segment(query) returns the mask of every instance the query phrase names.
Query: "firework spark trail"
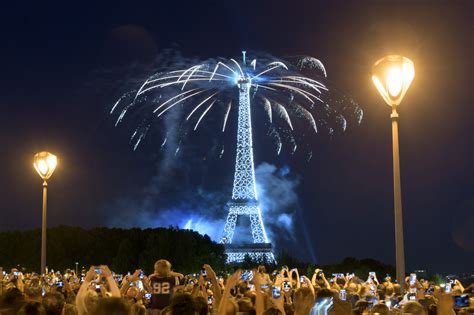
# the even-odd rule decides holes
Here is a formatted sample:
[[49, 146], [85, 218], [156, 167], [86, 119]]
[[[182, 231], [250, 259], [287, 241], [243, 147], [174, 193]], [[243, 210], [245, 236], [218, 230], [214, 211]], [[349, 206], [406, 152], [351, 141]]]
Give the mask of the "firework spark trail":
[[205, 90], [201, 91], [199, 91], [185, 97], [173, 103], [169, 106], [167, 107], [156, 116], [159, 117], [171, 108], [187, 99], [192, 97], [196, 95], [207, 91]]
[[201, 103], [200, 103], [194, 107], [194, 108], [186, 118], [186, 120], [189, 120], [190, 118], [196, 110], [209, 100], [213, 97], [219, 93], [217, 92], [204, 99]]
[[284, 106], [278, 103], [275, 103], [276, 106], [279, 112], [280, 116], [281, 117], [286, 121], [289, 126], [292, 131], [293, 129], [293, 127], [289, 116], [287, 111], [286, 110]]
[[[127, 112], [146, 111], [151, 115], [143, 120], [138, 127], [133, 129], [131, 139], [134, 151], [142, 143], [152, 124], [162, 121], [164, 115], [175, 107], [184, 108], [177, 119], [182, 119], [184, 127], [178, 131], [183, 133], [175, 150], [175, 156], [180, 150], [183, 136], [187, 135], [186, 129], [197, 131], [214, 122], [204, 117], [222, 115], [222, 133], [226, 132], [228, 122], [239, 106], [232, 107], [232, 100], [237, 99], [239, 82], [248, 82], [251, 88], [250, 92], [252, 103], [261, 103], [263, 111], [269, 119], [264, 122], [271, 127], [268, 135], [275, 140], [277, 154], [280, 154], [284, 141], [290, 143], [290, 152], [294, 153], [300, 140], [304, 142], [306, 133], [301, 133], [295, 138], [301, 127], [291, 119], [293, 115], [300, 120], [308, 124], [315, 133], [325, 131], [330, 135], [339, 130], [345, 131], [348, 125], [348, 118], [356, 117], [356, 123], [360, 123], [364, 113], [351, 98], [342, 98], [323, 81], [327, 74], [323, 64], [318, 59], [311, 57], [302, 57], [294, 63], [265, 56], [253, 59], [250, 63], [240, 63], [235, 59], [226, 59], [189, 62], [180, 61], [179, 65], [188, 64], [179, 70], [167, 64], [167, 70], [152, 75], [142, 82], [137, 89], [124, 93], [111, 108], [110, 114], [115, 114], [120, 109], [115, 125], [123, 122]], [[186, 124], [195, 114], [199, 116], [190, 127]], [[167, 140], [166, 136], [160, 147], [163, 148]], [[285, 124], [278, 124], [281, 120]], [[178, 113], [176, 109], [172, 113]], [[148, 105], [152, 106], [151, 111]]]
[[232, 101], [229, 101], [226, 111], [224, 118], [223, 126], [222, 131], [223, 132], [225, 131], [227, 120], [231, 109], [232, 103]]
[[268, 117], [269, 117], [269, 122], [272, 123], [272, 114], [271, 103], [269, 99], [264, 97], [263, 98], [263, 105]]
[[211, 103], [201, 115], [196, 124], [194, 128], [194, 130], [196, 130], [199, 124], [202, 119], [207, 113], [214, 104], [216, 101], [217, 100], [213, 100]]

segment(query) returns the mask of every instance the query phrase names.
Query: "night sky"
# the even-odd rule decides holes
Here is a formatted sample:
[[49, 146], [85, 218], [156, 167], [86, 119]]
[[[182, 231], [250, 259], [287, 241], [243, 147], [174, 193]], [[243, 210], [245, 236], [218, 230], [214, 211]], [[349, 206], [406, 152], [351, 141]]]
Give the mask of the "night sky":
[[264, 52], [280, 57], [299, 55], [312, 55], [324, 62], [331, 84], [356, 101], [365, 112], [361, 125], [350, 124], [347, 130], [332, 137], [322, 134], [311, 139], [314, 155], [308, 163], [302, 155], [285, 153], [278, 156], [268, 148], [265, 137], [255, 137], [255, 162], [260, 168], [275, 167], [274, 178], [289, 186], [296, 199], [284, 205], [293, 218], [293, 226], [274, 230], [277, 245], [302, 259], [323, 264], [336, 262], [347, 256], [375, 258], [391, 264], [395, 263], [393, 216], [390, 110], [371, 83], [370, 74], [372, 63], [388, 54], [402, 54], [414, 60], [417, 75], [399, 109], [402, 189], [407, 271], [420, 268], [443, 273], [471, 271], [474, 264], [473, 132], [471, 128], [474, 109], [472, 76], [474, 72], [473, 23], [474, 1], [325, 1], [112, 1], [108, 3], [22, 1], [3, 5], [0, 15], [0, 122], [1, 166], [0, 231], [41, 227], [41, 181], [32, 166], [32, 157], [37, 151], [48, 150], [58, 155], [60, 164], [49, 183], [48, 225], [109, 226], [178, 226], [177, 217], [189, 215], [196, 221], [203, 214], [201, 225], [226, 216], [224, 205], [231, 193], [235, 139], [228, 137], [226, 156], [221, 159], [211, 156], [212, 141], [195, 142], [170, 162], [159, 148], [162, 138], [150, 136], [135, 153], [129, 143], [131, 124], [114, 128], [115, 118], [107, 113], [135, 75], [146, 79], [146, 68], [159, 56], [170, 50], [189, 58], [230, 57], [239, 56], [241, 50]]

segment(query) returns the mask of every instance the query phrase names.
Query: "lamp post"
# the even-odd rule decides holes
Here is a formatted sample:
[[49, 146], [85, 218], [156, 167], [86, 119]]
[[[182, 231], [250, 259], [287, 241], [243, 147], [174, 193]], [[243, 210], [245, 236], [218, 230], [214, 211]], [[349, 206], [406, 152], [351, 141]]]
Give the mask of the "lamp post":
[[398, 116], [397, 107], [401, 102], [407, 91], [415, 75], [414, 66], [413, 62], [408, 58], [398, 55], [389, 55], [377, 61], [372, 68], [372, 79], [374, 84], [384, 100], [392, 109], [391, 115], [392, 127], [393, 163], [394, 206], [395, 226], [396, 260], [396, 271], [398, 283], [404, 288], [405, 268], [403, 222], [401, 194], [399, 152], [398, 129]]
[[55, 169], [57, 165], [57, 157], [51, 153], [43, 151], [38, 153], [34, 156], [34, 161], [33, 165], [39, 175], [43, 180], [43, 193], [42, 216], [42, 227], [41, 250], [41, 268], [40, 272], [45, 274], [46, 268], [46, 239], [47, 217], [47, 181], [51, 176]]

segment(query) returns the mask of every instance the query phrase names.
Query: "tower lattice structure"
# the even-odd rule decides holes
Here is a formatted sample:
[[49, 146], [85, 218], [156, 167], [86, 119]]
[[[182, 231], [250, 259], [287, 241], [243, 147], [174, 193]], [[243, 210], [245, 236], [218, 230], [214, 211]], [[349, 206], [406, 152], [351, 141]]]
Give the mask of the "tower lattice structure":
[[[268, 241], [257, 197], [253, 156], [252, 132], [250, 100], [250, 89], [251, 83], [249, 77], [241, 77], [238, 82], [239, 95], [237, 142], [235, 168], [232, 197], [228, 204], [228, 214], [224, 229], [223, 236], [220, 243], [225, 244], [228, 262], [242, 262], [247, 255], [254, 260], [264, 260], [268, 262], [274, 262], [275, 260], [272, 250], [272, 246]], [[238, 244], [232, 244], [233, 237], [239, 216], [248, 216], [250, 220], [251, 232], [253, 242]]]

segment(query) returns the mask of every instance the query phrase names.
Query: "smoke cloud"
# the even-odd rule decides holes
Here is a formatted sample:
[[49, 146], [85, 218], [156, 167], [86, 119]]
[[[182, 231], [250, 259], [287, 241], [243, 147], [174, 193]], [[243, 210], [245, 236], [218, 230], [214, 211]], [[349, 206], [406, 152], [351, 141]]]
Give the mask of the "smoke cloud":
[[[226, 204], [230, 197], [231, 187], [224, 187], [222, 191], [210, 192], [201, 188], [185, 193], [183, 198], [171, 207], [159, 209], [159, 202], [156, 197], [166, 184], [167, 167], [170, 167], [175, 159], [164, 154], [162, 163], [158, 167], [159, 175], [153, 177], [144, 199], [136, 202], [123, 199], [114, 206], [115, 210], [113, 216], [108, 220], [110, 226], [147, 228], [154, 227], [176, 227], [194, 230], [204, 235], [208, 235], [213, 241], [220, 241], [227, 214]], [[264, 222], [269, 241], [277, 248], [289, 241], [295, 241], [294, 224], [294, 217], [298, 202], [296, 190], [300, 180], [292, 175], [288, 166], [279, 167], [265, 162], [256, 167], [257, 192]], [[251, 231], [237, 225], [235, 235], [246, 236], [251, 240]]]

